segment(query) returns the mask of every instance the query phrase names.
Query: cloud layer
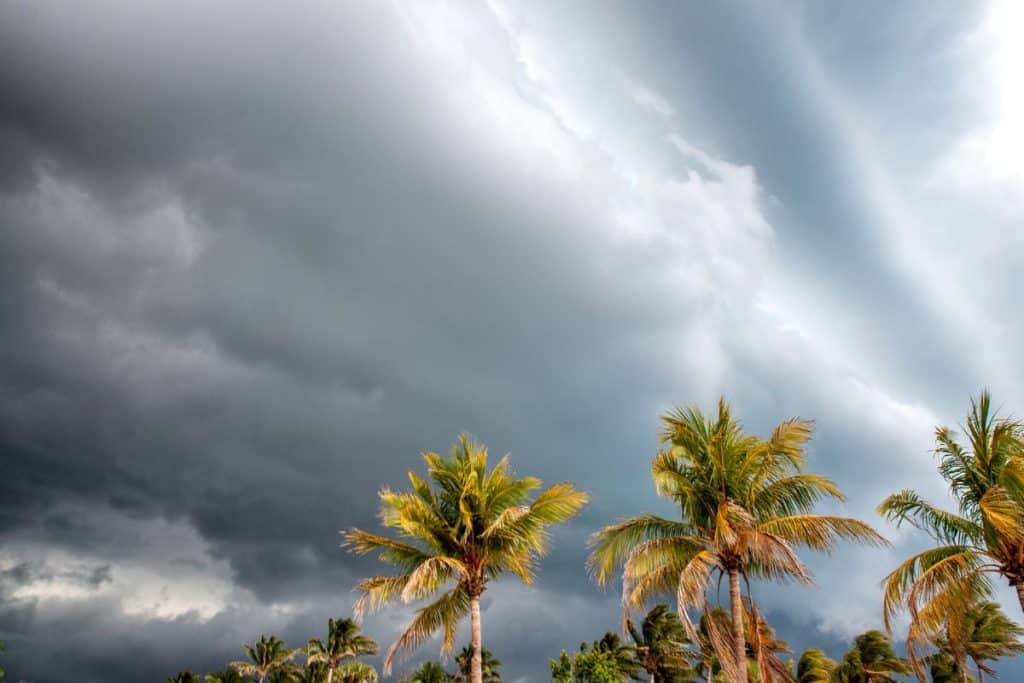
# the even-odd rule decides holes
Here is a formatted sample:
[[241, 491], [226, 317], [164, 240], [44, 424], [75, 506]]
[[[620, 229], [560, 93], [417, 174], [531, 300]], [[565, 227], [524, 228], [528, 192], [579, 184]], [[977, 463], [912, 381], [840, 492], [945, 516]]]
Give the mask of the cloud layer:
[[[849, 495], [848, 512], [868, 519], [881, 496], [907, 484], [942, 498], [929, 451], [932, 426], [956, 421], [981, 385], [1021, 411], [1017, 288], [1024, 212], [1006, 142], [1019, 136], [1012, 81], [1013, 39], [1000, 39], [1009, 3], [967, 12], [931, 5], [843, 10], [812, 4], [649, 6], [645, 15], [620, 5], [307, 3], [255, 7], [250, 3], [135, 3], [104, 0], [75, 15], [50, 2], [0, 4], [0, 458], [0, 633], [9, 677], [44, 681], [156, 681], [181, 668], [212, 669], [241, 654], [240, 643], [271, 631], [299, 644], [352, 607], [351, 585], [375, 567], [338, 549], [338, 529], [374, 525], [376, 488], [401, 482], [421, 450], [444, 450], [462, 429], [511, 456], [519, 472], [574, 481], [594, 495], [586, 514], [563, 530], [535, 588], [499, 583], [485, 604], [486, 632], [510, 679], [545, 680], [548, 657], [617, 624], [617, 596], [596, 591], [584, 573], [584, 539], [594, 528], [624, 514], [661, 508], [646, 473], [661, 409], [726, 394], [754, 431], [797, 413], [818, 420], [812, 466], [836, 478]], [[898, 545], [891, 553], [850, 549], [814, 563], [818, 589], [757, 589], [787, 640], [839, 650], [852, 633], [878, 624], [882, 571], [921, 539], [888, 529]], [[388, 643], [408, 614], [396, 608], [367, 623], [370, 634]], [[971, 83], [988, 83], [982, 106]]]

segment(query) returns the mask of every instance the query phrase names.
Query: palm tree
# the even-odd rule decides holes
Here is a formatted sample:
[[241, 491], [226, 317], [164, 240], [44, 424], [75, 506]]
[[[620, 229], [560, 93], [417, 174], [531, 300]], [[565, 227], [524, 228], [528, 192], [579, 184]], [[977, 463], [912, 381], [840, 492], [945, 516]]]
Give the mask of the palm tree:
[[254, 645], [244, 644], [243, 646], [252, 661], [247, 662], [237, 661], [229, 664], [243, 676], [251, 676], [256, 678], [259, 683], [265, 683], [268, 677], [274, 674], [289, 672], [298, 669], [290, 662], [297, 656], [302, 653], [302, 649], [289, 650], [285, 646], [284, 642], [275, 636], [262, 636]]
[[748, 599], [745, 605], [745, 637], [747, 644], [747, 657], [753, 665], [757, 683], [775, 683], [779, 681], [786, 683], [794, 683], [795, 679], [791, 671], [793, 665], [781, 661], [778, 655], [791, 652], [789, 644], [777, 638], [775, 631], [767, 622], [754, 603]]
[[856, 637], [853, 648], [845, 655], [835, 670], [833, 676], [836, 683], [899, 683], [892, 675], [907, 675], [912, 671], [907, 661], [896, 656], [889, 640], [881, 631], [871, 630]]
[[550, 548], [549, 526], [569, 521], [589, 500], [588, 495], [567, 482], [553, 485], [530, 500], [531, 493], [543, 484], [535, 477], [516, 478], [510, 470], [507, 455], [488, 471], [486, 448], [462, 434], [446, 459], [434, 453], [423, 453], [430, 482], [409, 471], [412, 490], [401, 494], [386, 488], [380, 492], [382, 523], [398, 532], [399, 540], [354, 529], [344, 533], [348, 544], [358, 554], [380, 551], [381, 560], [398, 568], [398, 576], [380, 576], [363, 580], [357, 587], [363, 594], [356, 606], [356, 615], [401, 598], [404, 603], [427, 598], [445, 590], [435, 601], [419, 609], [406, 630], [390, 648], [384, 661], [384, 673], [389, 673], [396, 651], [417, 647], [435, 631], [443, 631], [442, 656], [453, 649], [457, 623], [470, 614], [472, 658], [471, 683], [482, 683], [480, 599], [489, 581], [511, 572], [528, 584], [532, 582], [535, 563]]
[[654, 459], [651, 471], [659, 494], [673, 499], [681, 510], [680, 522], [649, 514], [627, 519], [598, 531], [592, 538], [591, 569], [599, 585], [606, 585], [618, 567], [623, 566], [623, 602], [626, 609], [639, 608], [657, 594], [676, 593], [679, 612], [693, 635], [687, 608], [705, 608], [707, 585], [717, 577], [727, 577], [732, 614], [730, 632], [725, 643], [732, 652], [719, 663], [734, 683], [746, 683], [747, 673], [741, 581], [752, 578], [810, 583], [813, 578], [794, 550], [799, 546], [818, 551], [830, 551], [840, 538], [883, 545], [886, 541], [862, 521], [810, 513], [820, 498], [845, 499], [835, 484], [825, 477], [803, 472], [806, 442], [811, 438], [812, 422], [796, 418], [780, 423], [767, 440], [746, 434], [723, 398], [715, 418], [705, 417], [698, 408], [676, 409], [662, 416], [661, 450]]
[[677, 615], [664, 604], [658, 604], [645, 617], [639, 628], [630, 620], [626, 620], [626, 627], [634, 643], [637, 661], [648, 676], [650, 683], [691, 683], [694, 679], [695, 672], [691, 666], [688, 658], [691, 653], [685, 649], [688, 639], [685, 629]]
[[205, 678], [207, 683], [244, 683], [241, 674], [235, 669], [230, 667], [220, 672], [206, 674]]
[[439, 663], [432, 661], [422, 663], [421, 667], [412, 673], [407, 680], [407, 683], [452, 683], [452, 677]]
[[836, 664], [833, 660], [827, 657], [823, 651], [817, 648], [810, 648], [801, 655], [798, 661], [796, 671], [796, 683], [831, 683]]
[[[482, 672], [483, 683], [503, 683], [499, 670], [501, 662], [493, 657], [492, 653], [484, 647], [481, 652]], [[467, 646], [454, 658], [458, 669], [452, 679], [459, 683], [464, 683], [471, 679], [472, 657], [472, 646]]]
[[988, 391], [983, 391], [977, 401], [973, 400], [966, 424], [968, 443], [966, 447], [957, 442], [952, 431], [946, 427], [936, 428], [936, 451], [939, 456], [939, 471], [960, 503], [958, 512], [946, 511], [927, 502], [912, 490], [906, 489], [888, 497], [879, 505], [878, 512], [899, 525], [906, 522], [928, 533], [939, 545], [911, 556], [889, 574], [885, 581], [883, 609], [886, 627], [891, 629], [892, 618], [905, 608], [911, 615], [911, 639], [920, 641], [940, 636], [949, 614], [964, 613], [974, 604], [992, 594], [991, 574], [1002, 576], [1016, 591], [1024, 610], [1024, 450], [1021, 425], [1018, 421], [996, 417]]
[[[945, 636], [934, 641], [940, 655], [948, 658], [961, 681], [969, 680], [967, 659], [972, 660], [978, 673], [979, 682], [984, 680], [984, 673], [995, 675], [995, 671], [983, 663], [1024, 653], [1024, 629], [1009, 619], [997, 603], [986, 601], [977, 604], [964, 614], [953, 614], [947, 623]], [[908, 641], [908, 649], [916, 670], [921, 678], [921, 667], [915, 660], [917, 643]]]
[[609, 660], [624, 678], [636, 678], [642, 670], [642, 666], [638, 660], [636, 648], [622, 641], [618, 634], [611, 632], [606, 632], [602, 638], [592, 643], [591, 652], [607, 654]]
[[318, 639], [310, 640], [307, 647], [308, 663], [324, 663], [327, 668], [327, 683], [333, 683], [335, 671], [339, 669], [345, 660], [361, 656], [369, 656], [378, 654], [378, 645], [374, 640], [361, 634], [359, 625], [352, 619], [345, 618], [339, 620], [329, 619], [328, 630], [328, 638], [326, 644]]
[[965, 678], [965, 672], [961, 671], [951, 655], [943, 651], [939, 651], [925, 658], [925, 662], [928, 666], [928, 672], [930, 676], [931, 683], [962, 683]]

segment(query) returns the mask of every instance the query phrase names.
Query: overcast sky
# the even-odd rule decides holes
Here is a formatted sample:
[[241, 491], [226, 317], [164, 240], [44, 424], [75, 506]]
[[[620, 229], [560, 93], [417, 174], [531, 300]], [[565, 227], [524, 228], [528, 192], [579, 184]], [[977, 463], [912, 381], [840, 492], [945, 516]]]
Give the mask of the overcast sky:
[[[594, 497], [584, 515], [562, 530], [534, 588], [503, 579], [484, 598], [484, 634], [509, 680], [547, 681], [547, 659], [618, 626], [618, 595], [598, 591], [584, 573], [585, 537], [621, 515], [672, 509], [655, 497], [649, 474], [661, 410], [691, 401], [709, 410], [723, 393], [754, 433], [796, 414], [818, 421], [810, 467], [835, 478], [850, 497], [842, 512], [877, 523], [896, 544], [890, 551], [849, 548], [813, 561], [817, 588], [754, 587], [772, 622], [797, 649], [817, 643], [839, 657], [852, 635], [880, 624], [880, 579], [923, 539], [885, 526], [872, 512], [884, 495], [908, 485], [945, 500], [930, 450], [934, 425], [960, 422], [971, 395], [988, 385], [1005, 410], [1024, 414], [1024, 328], [1020, 297], [1024, 249], [1023, 11], [1016, 2], [488, 2], [176, 2], [0, 0], [0, 634], [9, 678], [37, 681], [157, 681], [180, 669], [210, 670], [243, 655], [240, 643], [273, 632], [297, 647], [352, 610], [354, 581], [380, 569], [339, 549], [338, 530], [355, 525], [375, 529], [376, 489], [401, 484], [422, 450], [443, 451], [466, 429], [525, 474], [575, 482]], [[411, 612], [398, 606], [366, 622], [368, 633], [388, 646]], [[433, 643], [398, 668], [438, 655]]]

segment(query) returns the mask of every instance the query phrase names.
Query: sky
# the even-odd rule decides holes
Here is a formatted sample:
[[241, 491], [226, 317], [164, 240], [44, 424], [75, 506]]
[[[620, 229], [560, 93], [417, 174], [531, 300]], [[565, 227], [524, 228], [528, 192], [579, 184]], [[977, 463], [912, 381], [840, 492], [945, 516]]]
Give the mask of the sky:
[[[796, 650], [817, 644], [838, 658], [856, 633], [881, 626], [881, 578], [927, 539], [883, 523], [873, 508], [903, 486], [948, 503], [931, 451], [935, 425], [958, 425], [977, 391], [989, 386], [1005, 413], [1024, 414], [1020, 273], [1024, 264], [1024, 91], [1019, 87], [1024, 11], [1014, 2], [478, 2], [176, 2], [0, 0], [0, 638], [8, 647], [0, 662], [12, 681], [156, 681], [184, 668], [208, 672], [244, 655], [240, 644], [271, 632], [297, 647], [352, 610], [355, 582], [381, 568], [340, 548], [339, 529], [376, 528], [377, 489], [402, 485], [423, 451], [445, 451], [464, 430], [546, 482], [571, 480], [593, 496], [586, 512], [562, 529], [532, 588], [506, 578], [491, 585], [483, 604], [484, 636], [509, 681], [548, 681], [548, 659], [619, 626], [619, 594], [597, 589], [585, 572], [586, 536], [623, 515], [673, 510], [655, 495], [649, 475], [661, 411], [692, 402], [710, 411], [724, 394], [750, 431], [762, 434], [792, 415], [816, 420], [809, 467], [836, 479], [849, 501], [828, 509], [872, 522], [895, 543], [889, 550], [848, 547], [810, 560], [816, 587], [753, 587], [771, 622]], [[387, 647], [412, 612], [401, 604], [365, 620], [367, 633]], [[398, 674], [439, 653], [432, 642], [397, 666]], [[1020, 663], [1002, 666], [1004, 681], [1024, 676]], [[1008, 614], [1020, 620], [1020, 608], [1001, 591]]]

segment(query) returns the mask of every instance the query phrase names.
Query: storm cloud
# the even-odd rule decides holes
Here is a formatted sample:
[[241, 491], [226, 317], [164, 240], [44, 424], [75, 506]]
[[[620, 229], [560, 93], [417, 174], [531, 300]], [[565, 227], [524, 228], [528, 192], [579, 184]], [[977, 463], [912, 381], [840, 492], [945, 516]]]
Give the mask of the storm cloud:
[[[299, 645], [352, 608], [354, 582], [376, 567], [339, 549], [339, 529], [375, 526], [377, 488], [401, 483], [422, 450], [444, 451], [463, 430], [511, 457], [518, 472], [575, 482], [594, 497], [586, 513], [562, 530], [534, 588], [499, 582], [484, 601], [486, 635], [509, 680], [546, 680], [547, 659], [618, 624], [618, 598], [593, 587], [583, 566], [588, 533], [621, 515], [664, 509], [648, 478], [659, 412], [675, 404], [729, 398], [754, 432], [796, 414], [817, 420], [812, 468], [834, 477], [849, 496], [845, 511], [878, 523], [897, 545], [889, 551], [848, 548], [813, 562], [817, 588], [755, 588], [783, 637], [802, 647], [818, 643], [837, 656], [853, 633], [879, 625], [881, 576], [921, 538], [881, 526], [872, 509], [884, 495], [904, 485], [944, 497], [929, 451], [933, 426], [958, 422], [971, 394], [988, 385], [1007, 410], [1023, 411], [1019, 276], [1024, 260], [1023, 102], [1013, 78], [1021, 62], [1016, 7], [872, 3], [622, 3], [138, 2], [99, 0], [76, 8], [54, 2], [0, 2], [0, 636], [9, 678], [37, 681], [152, 681], [186, 667], [209, 671], [241, 655], [240, 643], [272, 631]], [[367, 620], [368, 633], [389, 644], [409, 612], [397, 607]], [[429, 645], [402, 666], [437, 654]]]

